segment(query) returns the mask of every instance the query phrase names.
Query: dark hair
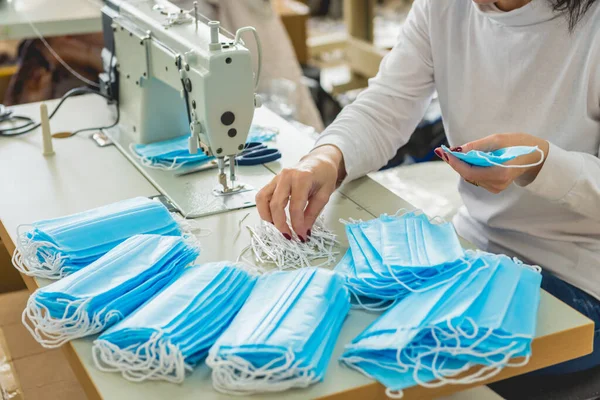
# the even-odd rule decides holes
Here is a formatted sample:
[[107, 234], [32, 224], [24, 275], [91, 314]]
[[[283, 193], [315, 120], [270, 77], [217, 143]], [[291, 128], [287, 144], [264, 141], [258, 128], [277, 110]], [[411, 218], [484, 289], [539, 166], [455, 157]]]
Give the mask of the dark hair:
[[549, 0], [555, 12], [560, 12], [564, 14], [568, 22], [570, 32], [573, 31], [578, 22], [583, 18], [585, 14], [589, 9], [595, 2], [597, 0]]

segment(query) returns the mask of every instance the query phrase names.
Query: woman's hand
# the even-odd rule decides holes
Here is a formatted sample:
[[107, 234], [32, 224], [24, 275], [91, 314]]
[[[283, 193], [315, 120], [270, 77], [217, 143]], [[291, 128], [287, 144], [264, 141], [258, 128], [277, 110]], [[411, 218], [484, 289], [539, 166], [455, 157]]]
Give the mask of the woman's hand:
[[[468, 182], [496, 194], [501, 192], [514, 182], [522, 186], [524, 186], [534, 181], [543, 166], [543, 162], [538, 165], [526, 168], [479, 167], [468, 164], [460, 160], [451, 154], [446, 153], [440, 148], [436, 148], [435, 153], [445, 161]], [[451, 149], [465, 153], [472, 150], [490, 151], [513, 146], [538, 146], [544, 153], [544, 158], [548, 156], [549, 145], [547, 141], [525, 133], [506, 133], [502, 134], [496, 134]], [[538, 163], [541, 155], [538, 151], [517, 158], [506, 163], [506, 165], [525, 165]]]
[[258, 212], [263, 220], [273, 223], [280, 232], [289, 240], [292, 236], [287, 221], [285, 210], [289, 202], [289, 210], [292, 227], [302, 242], [306, 241], [311, 234], [311, 229], [315, 221], [335, 190], [338, 182], [346, 175], [341, 151], [336, 146], [326, 145], [317, 148], [303, 158], [294, 168], [284, 169], [267, 185], [256, 195], [256, 201]]

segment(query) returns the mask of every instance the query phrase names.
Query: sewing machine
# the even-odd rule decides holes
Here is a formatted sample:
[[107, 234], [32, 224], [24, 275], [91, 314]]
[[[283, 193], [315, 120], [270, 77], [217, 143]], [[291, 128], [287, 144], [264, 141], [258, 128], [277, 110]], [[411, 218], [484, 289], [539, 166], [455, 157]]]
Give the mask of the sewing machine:
[[[197, 5], [191, 10], [183, 10], [164, 0], [107, 0], [102, 10], [104, 35], [106, 47], [103, 57], [106, 72], [101, 75], [102, 90], [118, 100], [120, 122], [116, 128], [109, 130], [110, 138], [144, 175], [188, 217], [195, 217], [254, 205], [254, 191], [251, 186], [237, 181], [235, 157], [244, 147], [253, 118], [255, 107], [261, 106], [260, 97], [255, 93], [260, 73], [260, 42], [253, 27], [240, 28], [235, 36], [223, 30], [218, 21], [209, 21], [198, 13]], [[199, 151], [217, 158], [218, 170], [218, 185], [208, 191], [205, 183], [190, 191], [190, 182], [143, 166], [131, 153], [130, 147], [138, 142], [144, 144], [171, 139], [182, 135], [189, 135], [189, 151], [193, 154]], [[244, 47], [241, 35], [245, 32], [253, 32], [259, 48], [257, 73], [253, 74], [253, 55]], [[226, 172], [228, 165], [229, 179]]]

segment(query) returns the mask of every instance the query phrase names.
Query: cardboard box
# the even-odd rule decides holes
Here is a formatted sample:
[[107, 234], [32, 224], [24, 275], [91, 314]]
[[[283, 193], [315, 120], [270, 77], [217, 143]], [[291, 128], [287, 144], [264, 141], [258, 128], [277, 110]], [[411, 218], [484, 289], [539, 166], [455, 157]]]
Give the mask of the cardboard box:
[[15, 292], [0, 295], [0, 400], [64, 400], [83, 400], [87, 398], [81, 386], [77, 380], [64, 354], [62, 349], [47, 349], [38, 344], [21, 322], [21, 316], [29, 295], [27, 290]]
[[25, 289], [25, 285], [19, 272], [12, 265], [11, 257], [1, 240], [0, 243], [0, 293], [10, 292]]
[[307, 22], [310, 15], [310, 10], [308, 6], [296, 0], [275, 0], [273, 3], [276, 11], [280, 17], [282, 22], [285, 27], [293, 45], [298, 61], [302, 64], [306, 64], [308, 60], [307, 33]]
[[5, 400], [23, 400], [23, 393], [18, 380], [15, 367], [12, 362], [12, 358], [7, 344], [5, 339], [3, 330], [0, 327], [0, 399]]

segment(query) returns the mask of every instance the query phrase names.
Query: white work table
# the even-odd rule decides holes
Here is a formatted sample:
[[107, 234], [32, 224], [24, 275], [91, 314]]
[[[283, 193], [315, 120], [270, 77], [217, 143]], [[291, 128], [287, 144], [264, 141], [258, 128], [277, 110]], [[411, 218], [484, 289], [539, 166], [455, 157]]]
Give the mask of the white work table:
[[[44, 158], [41, 153], [41, 134], [36, 132], [16, 138], [0, 138], [0, 222], [0, 237], [11, 253], [14, 249], [17, 226], [38, 220], [65, 215], [136, 196], [152, 196], [160, 194], [114, 146], [99, 148], [85, 133], [69, 139], [53, 140], [56, 155]], [[91, 355], [92, 337], [71, 342], [63, 347], [77, 376], [90, 399], [192, 399], [217, 400], [230, 398], [214, 391], [211, 386], [210, 371], [204, 364], [200, 365], [180, 385], [160, 382], [130, 383], [117, 374], [103, 373], [94, 367]], [[592, 349], [593, 322], [546, 293], [542, 292], [536, 338], [533, 343], [533, 356], [528, 365], [520, 368], [508, 368], [492, 380], [503, 379], [590, 353]], [[353, 310], [345, 322], [324, 381], [309, 388], [268, 395], [252, 396], [252, 399], [272, 398], [277, 399], [336, 398], [347, 399], [385, 398], [384, 388], [373, 380], [340, 365], [337, 361], [345, 346], [378, 315]], [[333, 197], [324, 214], [327, 225], [337, 233], [343, 246], [347, 245], [340, 218], [370, 219], [384, 212], [392, 213], [401, 208], [412, 208], [409, 204], [367, 177], [344, 186]], [[202, 218], [197, 220], [210, 234], [200, 238], [203, 248], [199, 262], [234, 260], [250, 241], [247, 229], [240, 229], [240, 221], [246, 217], [242, 225], [254, 225], [260, 221], [255, 207]], [[284, 121], [265, 110], [258, 110], [255, 120], [263, 124], [278, 126], [281, 132], [274, 144], [284, 155], [281, 161], [262, 167], [250, 167], [253, 182], [267, 181], [283, 166], [291, 166], [311, 147], [311, 140], [296, 131]], [[89, 95], [68, 101], [50, 123], [54, 132], [104, 125], [111, 122], [113, 117], [104, 101]], [[452, 400], [495, 398], [485, 386], [462, 393], [468, 386], [446, 386], [433, 390], [416, 387], [405, 390], [405, 399], [430, 398], [452, 394]], [[15, 107], [15, 113], [28, 115], [38, 120], [39, 103]], [[196, 177], [212, 187], [216, 182], [216, 171], [205, 171]], [[34, 290], [48, 281], [25, 278], [29, 289]], [[240, 179], [246, 174], [241, 166]]]
[[0, 0], [0, 40], [11, 40], [28, 38], [37, 36], [28, 22], [33, 24], [43, 36], [53, 36], [92, 33], [101, 31], [101, 12], [102, 0]]

